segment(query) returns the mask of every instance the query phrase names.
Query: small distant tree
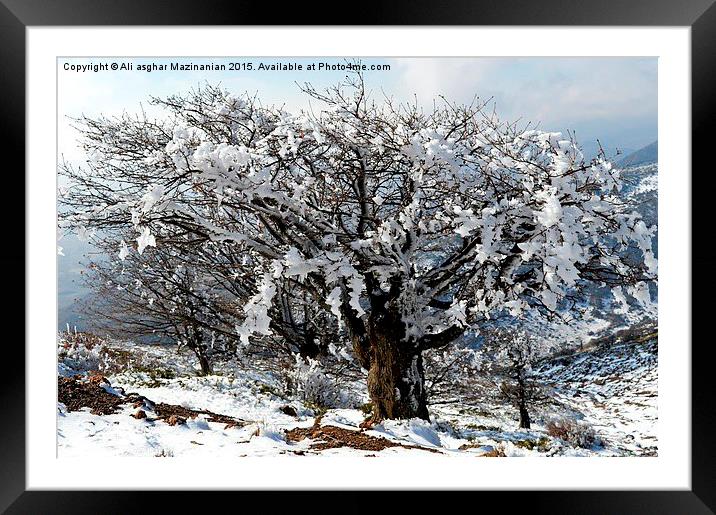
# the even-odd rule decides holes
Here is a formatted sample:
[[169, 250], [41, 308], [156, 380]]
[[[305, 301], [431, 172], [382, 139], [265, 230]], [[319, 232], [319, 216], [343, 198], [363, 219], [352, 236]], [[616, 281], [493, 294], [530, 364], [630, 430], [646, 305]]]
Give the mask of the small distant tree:
[[504, 329], [492, 331], [486, 339], [485, 352], [489, 356], [491, 368], [500, 376], [504, 378], [499, 385], [500, 394], [519, 411], [519, 427], [528, 430], [531, 426], [530, 412], [536, 404], [544, 402], [548, 399], [546, 388], [532, 372], [533, 365], [549, 353], [550, 347], [541, 340], [534, 337], [523, 330]]
[[[85, 282], [96, 293], [84, 306], [84, 311], [93, 316], [94, 323], [104, 331], [115, 336], [136, 338], [148, 342], [171, 342], [188, 349], [196, 356], [202, 376], [212, 374], [212, 360], [216, 355], [234, 352], [238, 340], [231, 321], [236, 318], [235, 310], [228, 301], [224, 288], [196, 267], [173, 255], [169, 248], [144, 248], [141, 254], [134, 249], [129, 253], [130, 245], [121, 240], [119, 257], [113, 252], [110, 259], [97, 260], [89, 264]], [[101, 247], [106, 243], [97, 238], [95, 245]]]
[[[174, 246], [164, 245], [156, 246], [156, 241], [130, 241], [129, 237], [121, 237], [117, 246], [116, 236], [92, 235], [93, 246], [101, 251], [104, 258], [89, 263], [84, 283], [96, 294], [82, 306], [95, 326], [107, 333], [120, 337], [131, 337], [146, 341], [170, 341], [195, 353], [202, 375], [212, 374], [214, 357], [234, 353], [240, 340], [235, 328], [243, 320], [235, 299], [247, 301], [255, 284], [253, 275], [244, 262], [239, 261], [218, 263], [215, 249], [200, 246], [194, 249], [187, 241], [179, 254]], [[245, 349], [247, 357], [276, 357], [293, 359], [294, 354], [307, 358], [317, 358], [338, 342], [339, 334], [337, 327], [321, 310], [316, 310], [305, 298], [305, 292], [284, 281], [277, 285], [277, 302], [271, 308], [271, 324], [274, 334], [254, 341], [250, 349]], [[210, 264], [206, 262], [204, 252], [211, 252]]]

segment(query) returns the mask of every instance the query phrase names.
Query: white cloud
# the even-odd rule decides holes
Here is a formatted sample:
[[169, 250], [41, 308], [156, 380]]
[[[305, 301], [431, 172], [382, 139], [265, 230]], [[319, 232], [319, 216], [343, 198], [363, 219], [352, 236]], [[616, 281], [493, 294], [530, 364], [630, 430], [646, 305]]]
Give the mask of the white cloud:
[[[430, 108], [434, 99], [443, 94], [452, 101], [468, 104], [476, 95], [483, 99], [494, 98], [498, 113], [503, 119], [541, 122], [543, 128], [558, 130], [575, 129], [585, 137], [597, 137], [628, 145], [624, 138], [630, 137], [637, 141], [656, 137], [657, 88], [656, 59], [634, 58], [397, 58], [386, 60], [393, 68], [388, 72], [375, 72], [367, 75], [367, 83], [377, 101], [384, 93], [400, 101], [411, 101], [416, 97], [423, 106]], [[221, 74], [215, 75], [136, 72], [73, 73], [60, 70], [58, 99], [59, 129], [59, 150], [69, 161], [80, 162], [85, 160], [75, 141], [76, 134], [66, 116], [106, 114], [111, 115], [139, 111], [140, 103], [151, 113], [146, 101], [150, 95], [163, 96], [188, 90], [206, 80], [219, 81], [231, 91], [256, 93], [264, 104], [284, 104], [289, 110], [309, 108], [308, 98], [300, 92], [296, 82], [310, 81], [320, 88], [341, 80], [345, 73], [245, 74]], [[77, 63], [91, 60], [72, 60]]]
[[455, 101], [467, 103], [477, 96], [482, 99], [493, 98], [500, 117], [506, 120], [521, 120], [541, 123], [542, 127], [561, 130], [570, 128], [589, 127], [588, 132], [604, 133], [605, 137], [617, 130], [613, 125], [641, 127], [650, 126], [653, 133], [645, 138], [655, 137], [657, 118], [657, 67], [655, 58], [418, 58], [414, 59], [395, 59], [390, 61], [398, 75], [392, 78], [395, 98], [411, 98], [416, 96], [422, 105], [430, 107], [433, 98], [443, 95]]

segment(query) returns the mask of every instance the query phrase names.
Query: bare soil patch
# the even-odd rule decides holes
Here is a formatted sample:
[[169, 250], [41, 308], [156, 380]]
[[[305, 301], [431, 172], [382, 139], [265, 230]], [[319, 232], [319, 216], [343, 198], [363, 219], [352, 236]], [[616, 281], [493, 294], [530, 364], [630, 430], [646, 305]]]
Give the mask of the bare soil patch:
[[67, 407], [68, 411], [78, 411], [82, 408], [87, 407], [91, 409], [91, 413], [97, 415], [105, 415], [114, 413], [119, 410], [122, 405], [127, 403], [127, 400], [108, 392], [94, 379], [84, 381], [74, 377], [60, 377], [58, 380], [58, 401], [62, 403]]
[[[142, 408], [133, 415], [136, 418], [151, 420], [162, 420], [170, 425], [180, 425], [185, 423], [187, 419], [193, 419], [200, 415], [204, 415], [209, 422], [223, 423], [228, 428], [245, 426], [248, 422], [231, 416], [219, 414], [206, 410], [195, 410], [179, 405], [164, 403], [156, 403], [136, 393], [129, 393], [123, 396], [119, 396], [109, 392], [104, 388], [111, 386], [108, 380], [99, 374], [94, 374], [87, 378], [80, 376], [58, 378], [58, 401], [64, 404], [69, 411], [78, 411], [83, 408], [90, 408], [93, 415], [106, 415], [116, 413], [125, 405], [131, 405], [136, 408]], [[146, 411], [151, 411], [157, 416], [153, 419], [148, 419]]]
[[192, 419], [200, 415], [206, 416], [207, 421], [226, 424], [227, 428], [246, 425], [248, 422], [225, 415], [219, 414], [206, 410], [194, 410], [183, 406], [164, 403], [153, 404], [154, 411], [159, 419], [168, 420], [174, 417], [177, 419]]
[[398, 447], [413, 449], [419, 449], [431, 452], [438, 452], [437, 450], [413, 445], [406, 445], [391, 441], [385, 438], [365, 434], [364, 430], [352, 430], [329, 425], [321, 426], [319, 416], [311, 428], [297, 428], [285, 431], [287, 442], [297, 442], [307, 438], [315, 441], [310, 445], [310, 449], [320, 451], [328, 449], [344, 447], [368, 451], [381, 451], [387, 448]]

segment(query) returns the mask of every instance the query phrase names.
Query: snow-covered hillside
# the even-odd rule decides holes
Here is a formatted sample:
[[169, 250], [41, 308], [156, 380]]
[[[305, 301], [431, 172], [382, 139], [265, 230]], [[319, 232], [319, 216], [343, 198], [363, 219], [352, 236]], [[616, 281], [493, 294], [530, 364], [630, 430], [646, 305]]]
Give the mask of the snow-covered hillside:
[[656, 432], [658, 405], [658, 335], [655, 327], [648, 325], [636, 331], [623, 331], [613, 339], [604, 339], [590, 345], [589, 349], [545, 362], [535, 372], [554, 387], [555, 400], [584, 420], [606, 441], [605, 445], [626, 454], [643, 455], [657, 454]]
[[[196, 377], [190, 357], [172, 348], [153, 346], [140, 347], [121, 342], [99, 342], [93, 348], [61, 353], [58, 413], [58, 448], [60, 457], [75, 456], [261, 456], [283, 454], [294, 456], [349, 454], [369, 456], [419, 452], [483, 456], [595, 456], [655, 455], [656, 451], [657, 388], [657, 336], [654, 327], [646, 327], [605, 340], [587, 343], [580, 352], [546, 360], [534, 372], [551, 390], [550, 401], [535, 411], [533, 429], [518, 430], [516, 410], [489, 394], [489, 378], [474, 377], [473, 395], [455, 399], [433, 399], [431, 420], [386, 421], [370, 428], [361, 428], [368, 411], [366, 406], [325, 410], [286, 395], [279, 380], [271, 374], [238, 370], [227, 362], [213, 376]], [[573, 432], [562, 434], [555, 432], [553, 420], [572, 423]], [[87, 373], [87, 368], [107, 368], [106, 378]], [[365, 386], [357, 383], [353, 386], [359, 398]], [[125, 371], [111, 370], [120, 361]], [[160, 362], [172, 364], [164, 369], [156, 365]]]

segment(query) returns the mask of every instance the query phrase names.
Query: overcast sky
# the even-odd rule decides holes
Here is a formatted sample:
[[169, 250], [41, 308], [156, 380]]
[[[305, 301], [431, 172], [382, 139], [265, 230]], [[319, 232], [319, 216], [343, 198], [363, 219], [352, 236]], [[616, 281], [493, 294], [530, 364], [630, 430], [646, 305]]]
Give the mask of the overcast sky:
[[[657, 140], [657, 58], [542, 58], [526, 57], [522, 58], [412, 58], [362, 59], [365, 64], [390, 64], [390, 71], [366, 72], [366, 83], [378, 101], [386, 95], [402, 101], [417, 100], [428, 107], [436, 96], [443, 95], [455, 102], [470, 102], [475, 95], [484, 99], [493, 98], [501, 119], [539, 122], [543, 129], [559, 131], [574, 130], [580, 142], [589, 145], [599, 138], [605, 146], [636, 149]], [[61, 154], [73, 161], [83, 160], [75, 145], [75, 137], [66, 116], [106, 114], [137, 111], [150, 95], [165, 96], [186, 91], [205, 82], [221, 83], [231, 91], [256, 93], [265, 104], [285, 104], [288, 109], [307, 108], [307, 100], [295, 83], [311, 82], [319, 88], [341, 81], [346, 73], [312, 71], [290, 72], [255, 71], [259, 63], [292, 62], [306, 65], [313, 62], [343, 63], [337, 58], [313, 58], [127, 59], [58, 59], [59, 146]], [[206, 63], [253, 62], [254, 71], [196, 72], [136, 71], [138, 63], [160, 63], [179, 62]], [[74, 72], [64, 70], [66, 61], [72, 64], [130, 62], [135, 65], [135, 71]]]

